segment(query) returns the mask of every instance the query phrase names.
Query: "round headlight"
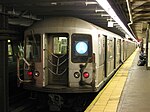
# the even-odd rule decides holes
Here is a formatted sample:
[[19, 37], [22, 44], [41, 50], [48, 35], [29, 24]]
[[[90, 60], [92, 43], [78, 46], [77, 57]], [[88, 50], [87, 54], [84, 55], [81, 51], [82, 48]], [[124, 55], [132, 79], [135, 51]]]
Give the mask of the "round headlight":
[[80, 77], [80, 73], [79, 72], [75, 72], [74, 75], [75, 78], [79, 78]]
[[40, 74], [39, 71], [35, 71], [34, 74], [37, 78]]

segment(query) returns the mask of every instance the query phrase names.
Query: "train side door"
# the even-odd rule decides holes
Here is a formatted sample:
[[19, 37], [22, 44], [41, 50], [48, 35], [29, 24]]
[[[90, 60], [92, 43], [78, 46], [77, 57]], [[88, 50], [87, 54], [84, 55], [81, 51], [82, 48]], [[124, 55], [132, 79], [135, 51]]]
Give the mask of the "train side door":
[[124, 60], [128, 59], [127, 58], [127, 42], [125, 41], [123, 41], [123, 45], [124, 53]]
[[116, 68], [117, 67], [120, 65], [121, 61], [121, 39], [117, 39], [116, 44], [116, 54], [115, 58], [116, 56], [116, 62], [115, 60], [116, 64]]
[[119, 48], [119, 54], [120, 52], [119, 57], [119, 64], [122, 63], [121, 52], [122, 54], [121, 47], [122, 47], [121, 43], [121, 39], [119, 39], [119, 44], [118, 42]]
[[107, 37], [107, 46], [106, 44], [107, 48], [107, 63], [106, 61], [107, 65], [106, 64], [107, 67], [107, 76], [109, 76], [114, 69], [114, 39], [111, 37]]
[[125, 61], [124, 60], [123, 56], [124, 58], [124, 54], [123, 43], [125, 41], [121, 40], [121, 49], [120, 47], [121, 55], [120, 53], [121, 57], [121, 62]]
[[98, 47], [99, 61], [99, 65], [98, 74], [102, 74], [103, 75], [98, 75], [98, 82], [101, 82], [103, 79], [105, 75], [105, 68], [104, 70], [105, 64], [105, 37], [103, 34], [102, 37], [99, 33], [98, 38]]
[[48, 64], [48, 85], [62, 85], [66, 86], [68, 83], [68, 53], [69, 55], [68, 51], [68, 47], [69, 39], [68, 41], [69, 35], [67, 34], [63, 34], [60, 33], [56, 34], [48, 34], [48, 62], [47, 60]]

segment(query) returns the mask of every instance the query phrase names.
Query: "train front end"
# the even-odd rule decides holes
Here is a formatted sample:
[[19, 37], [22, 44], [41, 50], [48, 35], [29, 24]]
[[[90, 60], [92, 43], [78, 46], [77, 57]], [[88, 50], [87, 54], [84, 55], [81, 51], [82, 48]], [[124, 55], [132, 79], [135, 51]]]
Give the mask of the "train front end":
[[88, 34], [72, 34], [71, 38], [69, 38], [69, 34], [65, 33], [48, 33], [46, 34], [37, 34], [27, 35], [25, 41], [25, 59], [29, 62], [30, 66], [29, 67], [26, 63], [25, 65], [24, 76], [25, 80], [30, 80], [30, 82], [25, 84], [24, 84], [26, 88], [41, 91], [61, 93], [84, 92], [90, 92], [94, 90], [95, 86], [95, 76], [94, 78], [95, 70], [95, 66], [94, 57], [95, 57], [92, 51], [92, 36]]
[[[25, 58], [28, 63], [25, 63], [24, 76], [24, 80], [31, 80], [27, 82], [29, 83], [24, 83], [24, 88], [31, 90], [32, 90], [51, 93], [79, 93], [94, 92], [95, 90], [95, 58], [95, 54], [93, 53], [92, 44], [92, 35], [87, 33], [76, 33], [78, 31], [77, 28], [75, 33], [75, 30], [74, 30], [68, 33], [59, 33], [60, 31], [53, 33], [38, 33], [35, 29], [34, 31], [30, 30], [30, 32], [26, 33], [25, 38]], [[69, 30], [71, 28], [65, 28], [65, 29]]]

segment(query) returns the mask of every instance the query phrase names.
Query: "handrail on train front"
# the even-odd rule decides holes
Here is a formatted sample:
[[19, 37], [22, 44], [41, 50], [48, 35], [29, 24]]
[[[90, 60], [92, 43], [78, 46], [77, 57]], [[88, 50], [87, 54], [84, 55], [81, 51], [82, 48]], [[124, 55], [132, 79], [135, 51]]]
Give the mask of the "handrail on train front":
[[23, 60], [27, 66], [29, 70], [30, 66], [30, 65], [26, 59], [18, 52], [17, 55], [17, 77], [19, 81], [19, 86], [20, 84], [20, 83], [27, 82], [32, 82], [32, 80], [25, 80], [21, 79], [20, 74], [20, 61]]

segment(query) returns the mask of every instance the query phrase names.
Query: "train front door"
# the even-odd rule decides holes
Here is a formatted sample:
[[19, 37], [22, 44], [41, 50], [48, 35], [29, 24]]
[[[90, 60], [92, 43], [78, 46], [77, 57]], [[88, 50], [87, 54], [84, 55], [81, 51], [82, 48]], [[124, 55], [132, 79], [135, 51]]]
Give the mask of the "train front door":
[[47, 45], [48, 49], [48, 84], [51, 85], [60, 85], [67, 86], [68, 82], [68, 53], [69, 55], [68, 51], [68, 47], [69, 41], [68, 39], [69, 35], [65, 33], [56, 33], [58, 34], [54, 33], [56, 34], [48, 34], [48, 44], [47, 42], [48, 46]]

